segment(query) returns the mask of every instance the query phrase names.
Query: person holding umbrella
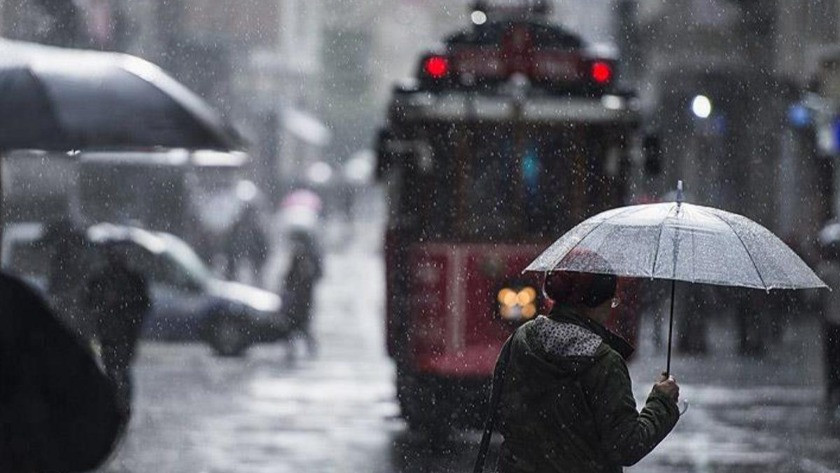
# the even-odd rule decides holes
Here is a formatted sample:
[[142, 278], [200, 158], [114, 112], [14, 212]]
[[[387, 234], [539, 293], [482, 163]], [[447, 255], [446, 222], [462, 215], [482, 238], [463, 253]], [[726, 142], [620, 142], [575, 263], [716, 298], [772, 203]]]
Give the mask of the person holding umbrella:
[[614, 275], [573, 272], [552, 272], [545, 278], [544, 291], [555, 303], [548, 316], [540, 316], [518, 329], [508, 346], [510, 353], [500, 407], [500, 431], [504, 437], [499, 460], [500, 473], [536, 472], [620, 472], [622, 468], [636, 463], [661, 442], [677, 423], [680, 415], [677, 405], [679, 387], [673, 377], [662, 377], [654, 386], [641, 413], [637, 411], [625, 359], [634, 351], [628, 343], [602, 325], [619, 302], [614, 297], [617, 279]]
[[824, 366], [826, 385], [826, 404], [835, 419], [840, 420], [840, 289], [840, 234], [840, 222], [831, 222], [820, 231], [818, 239], [823, 260], [818, 267], [818, 271], [823, 280], [834, 290], [830, 291], [823, 291], [820, 302], [823, 322]]
[[[523, 270], [546, 275], [546, 294], [559, 303], [550, 315], [522, 325], [504, 344], [497, 363], [487, 419], [474, 470], [481, 473], [497, 413], [502, 415], [502, 432], [508, 432], [501, 458], [502, 472], [545, 471], [621, 471], [621, 464], [639, 460], [667, 435], [679, 415], [673, 412], [678, 395], [676, 383], [670, 378], [676, 281], [769, 290], [784, 289], [826, 288], [825, 284], [783, 241], [749, 218], [714, 208], [684, 203], [682, 181], [678, 182], [676, 202], [618, 207], [590, 217], [564, 234]], [[641, 414], [635, 412], [621, 344], [599, 324], [609, 311], [615, 277], [624, 277], [669, 280], [671, 289], [667, 354], [664, 384], [657, 384]], [[577, 406], [583, 410], [575, 412], [568, 406]]]

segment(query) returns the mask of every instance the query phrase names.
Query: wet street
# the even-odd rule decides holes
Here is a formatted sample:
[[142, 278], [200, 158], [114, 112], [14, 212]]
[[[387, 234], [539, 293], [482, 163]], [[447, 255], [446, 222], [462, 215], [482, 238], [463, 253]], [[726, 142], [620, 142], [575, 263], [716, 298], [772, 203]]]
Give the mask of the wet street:
[[[672, 432], [629, 473], [840, 473], [840, 406], [826, 403], [823, 357], [830, 360], [832, 403], [840, 399], [840, 0], [399, 0], [0, 0], [0, 313], [7, 318], [0, 369], [0, 471], [98, 467], [93, 473], [449, 473], [472, 471], [482, 432], [475, 430], [446, 431], [447, 424], [487, 415], [446, 415], [449, 403], [474, 408], [470, 391], [492, 367], [494, 353], [484, 345], [540, 311], [548, 298], [638, 337], [636, 355], [627, 361], [638, 409], [666, 368], [666, 313], [676, 320], [675, 349], [668, 371], [679, 385], [682, 415]], [[551, 413], [558, 396], [535, 374], [546, 360], [563, 374], [582, 371], [598, 341], [574, 327], [551, 327], [528, 339], [526, 357], [512, 356], [508, 389], [529, 404], [510, 415], [527, 425], [530, 412]], [[549, 427], [606, 430], [619, 414], [590, 415], [586, 402], [618, 406], [594, 388]], [[104, 428], [113, 404], [125, 414], [129, 394], [132, 417], [108, 460], [84, 418]], [[302, 316], [311, 305], [312, 337], [242, 348], [310, 324]], [[400, 357], [400, 395], [415, 431], [408, 428], [397, 403], [396, 369], [385, 348]], [[607, 359], [595, 384], [613, 390], [614, 363]], [[495, 434], [485, 470], [495, 471], [502, 439]], [[616, 440], [634, 460], [645, 443]], [[780, 288], [813, 291], [789, 297], [760, 296]], [[687, 294], [696, 280], [728, 288]], [[30, 283], [46, 304], [37, 301], [6, 274]], [[546, 441], [540, 427], [518, 443], [528, 446]], [[72, 355], [74, 333], [94, 359]], [[386, 271], [389, 291], [391, 344], [386, 343]], [[656, 314], [635, 312], [654, 298], [664, 306]], [[677, 389], [668, 378], [657, 388], [670, 397]], [[109, 404], [105, 376], [111, 379], [117, 402]], [[604, 317], [620, 313], [633, 319], [625, 325]], [[631, 396], [622, 377], [624, 413]], [[820, 299], [815, 288], [835, 289]]]
[[[393, 367], [385, 355], [382, 330], [383, 292], [382, 261], [375, 243], [362, 240], [329, 255], [325, 277], [318, 291], [315, 326], [321, 349], [311, 360], [300, 353], [296, 361], [288, 361], [286, 345], [254, 347], [243, 360], [214, 357], [203, 344], [144, 343], [135, 372], [137, 386], [134, 421], [118, 453], [104, 472], [130, 472], [175, 471], [187, 473], [254, 472], [469, 472], [479, 437], [477, 432], [455, 434], [451, 439], [434, 443], [409, 433], [399, 417], [392, 383]], [[734, 356], [734, 338], [727, 333], [728, 320], [714, 326], [711, 337], [714, 354], [704, 357], [676, 357], [672, 368], [690, 405], [674, 432], [648, 457], [629, 472], [840, 472], [840, 423], [832, 424], [821, 404], [818, 326], [813, 319], [792, 323], [779, 350], [758, 361]], [[641, 351], [631, 366], [640, 404], [643, 400], [656, 373], [662, 370], [665, 354], [652, 349], [648, 325], [644, 325]]]

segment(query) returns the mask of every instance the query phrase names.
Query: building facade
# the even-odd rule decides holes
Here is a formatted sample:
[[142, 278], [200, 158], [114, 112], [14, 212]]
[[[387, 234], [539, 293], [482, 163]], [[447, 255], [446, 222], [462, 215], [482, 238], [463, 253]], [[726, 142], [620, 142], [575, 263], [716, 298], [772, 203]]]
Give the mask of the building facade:
[[[837, 41], [837, 20], [840, 7], [835, 0], [743, 0], [619, 0], [616, 4], [617, 24], [626, 70], [636, 84], [652, 131], [661, 136], [664, 160], [662, 174], [650, 184], [661, 196], [679, 179], [684, 179], [694, 202], [716, 206], [747, 215], [771, 229], [805, 253], [813, 254], [814, 235], [825, 219], [825, 196], [815, 191], [801, 197], [803, 189], [815, 189], [825, 166], [814, 158], [810, 145], [789, 125], [789, 111], [809, 85], [824, 50]], [[708, 104], [707, 109], [696, 110], [694, 103]]]

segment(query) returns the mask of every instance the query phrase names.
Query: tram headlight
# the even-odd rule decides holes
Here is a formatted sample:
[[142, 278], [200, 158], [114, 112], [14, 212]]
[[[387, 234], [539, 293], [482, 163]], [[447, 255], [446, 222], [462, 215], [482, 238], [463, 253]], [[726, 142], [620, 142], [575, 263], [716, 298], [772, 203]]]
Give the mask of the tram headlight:
[[504, 320], [511, 321], [530, 320], [537, 314], [537, 292], [535, 288], [528, 286], [515, 288], [509, 287], [502, 288], [497, 295], [497, 300], [499, 304], [499, 314]]
[[516, 305], [518, 298], [518, 294], [515, 290], [508, 288], [504, 288], [499, 291], [497, 299], [502, 306], [512, 306]]
[[534, 302], [536, 298], [536, 291], [531, 287], [526, 287], [517, 292], [517, 302], [524, 307]]

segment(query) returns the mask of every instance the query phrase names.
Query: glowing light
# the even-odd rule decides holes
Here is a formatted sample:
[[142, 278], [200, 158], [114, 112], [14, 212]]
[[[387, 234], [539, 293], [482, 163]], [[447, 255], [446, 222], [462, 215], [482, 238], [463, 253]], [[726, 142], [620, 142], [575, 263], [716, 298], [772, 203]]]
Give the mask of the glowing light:
[[538, 309], [536, 303], [538, 294], [536, 289], [530, 286], [526, 286], [521, 288], [503, 288], [498, 292], [497, 297], [500, 305], [499, 309], [499, 313], [503, 319], [510, 321], [517, 321], [523, 319], [527, 320], [536, 316]]
[[519, 291], [517, 295], [517, 301], [520, 305], [525, 306], [531, 303], [535, 300], [536, 296], [536, 292], [532, 287], [527, 287]]
[[327, 163], [321, 161], [313, 164], [307, 169], [307, 176], [310, 181], [316, 184], [321, 185], [326, 184], [332, 177], [333, 171], [331, 166]]
[[601, 61], [597, 61], [592, 63], [591, 70], [591, 76], [593, 80], [602, 85], [608, 83], [612, 78], [613, 73], [612, 68], [607, 62]]
[[471, 12], [470, 18], [474, 25], [481, 25], [485, 24], [487, 20], [487, 16], [485, 12], [478, 10]]
[[525, 306], [524, 306], [522, 311], [522, 315], [526, 318], [529, 319], [533, 318], [536, 314], [537, 310], [535, 305], [533, 304], [529, 304]]
[[437, 79], [444, 77], [447, 73], [449, 68], [449, 63], [446, 57], [440, 56], [431, 56], [424, 61], [423, 70], [431, 77]]
[[624, 102], [622, 98], [615, 95], [606, 95], [601, 98], [602, 105], [606, 108], [610, 110], [618, 110], [622, 108], [624, 104]]
[[709, 98], [703, 95], [699, 95], [694, 97], [692, 101], [691, 106], [692, 111], [696, 117], [705, 119], [711, 115], [712, 110], [712, 106], [711, 102]]
[[238, 182], [235, 190], [237, 198], [245, 202], [251, 201], [258, 195], [258, 190], [256, 186], [253, 182], [247, 180], [243, 180]]
[[[508, 288], [503, 288], [505, 289], [500, 290], [497, 297], [500, 304], [511, 305], [515, 304], [516, 292]], [[505, 301], [511, 301], [509, 300], [514, 300], [513, 304], [509, 304]]]

